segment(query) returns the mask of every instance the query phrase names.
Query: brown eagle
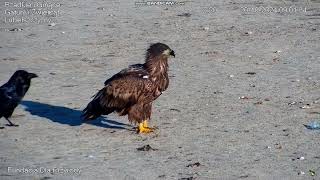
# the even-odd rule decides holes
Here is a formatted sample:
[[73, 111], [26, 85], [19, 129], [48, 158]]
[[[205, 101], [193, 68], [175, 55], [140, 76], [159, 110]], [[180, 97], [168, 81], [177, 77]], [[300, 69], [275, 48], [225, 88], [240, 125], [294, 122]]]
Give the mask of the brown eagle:
[[83, 111], [82, 118], [85, 120], [92, 120], [97, 118], [102, 115], [107, 115], [113, 112], [117, 112], [121, 116], [128, 115], [129, 122], [138, 123], [137, 131], [139, 133], [147, 133], [151, 132], [155, 129], [148, 126], [148, 121], [150, 120], [152, 108], [152, 102], [156, 99], [167, 89], [169, 84], [168, 71], [168, 58], [171, 56], [175, 57], [175, 52], [165, 44], [159, 43], [155, 43], [150, 46], [146, 53], [144, 64], [134, 64], [114, 75], [104, 82], [105, 87], [101, 89]]

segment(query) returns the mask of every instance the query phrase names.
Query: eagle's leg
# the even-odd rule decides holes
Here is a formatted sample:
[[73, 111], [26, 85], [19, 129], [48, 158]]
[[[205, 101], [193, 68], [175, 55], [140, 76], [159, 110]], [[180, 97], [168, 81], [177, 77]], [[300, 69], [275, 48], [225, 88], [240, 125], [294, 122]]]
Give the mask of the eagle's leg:
[[14, 124], [7, 118], [5, 119], [10, 123], [6, 126], [12, 126], [16, 127], [20, 125]]
[[154, 128], [148, 127], [148, 125], [147, 120], [142, 121], [144, 122], [139, 123], [138, 129], [138, 133], [150, 133], [154, 131]]

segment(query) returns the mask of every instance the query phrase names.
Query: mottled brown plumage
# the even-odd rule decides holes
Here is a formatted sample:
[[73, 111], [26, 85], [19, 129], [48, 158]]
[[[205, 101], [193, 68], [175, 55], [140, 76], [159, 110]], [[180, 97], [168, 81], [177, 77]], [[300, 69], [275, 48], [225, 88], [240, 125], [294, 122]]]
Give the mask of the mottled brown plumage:
[[95, 119], [100, 116], [109, 114], [117, 111], [120, 116], [127, 115], [130, 122], [141, 123], [146, 120], [150, 120], [151, 115], [152, 103], [157, 98], [167, 89], [169, 84], [168, 71], [168, 58], [171, 56], [175, 56], [174, 51], [170, 49], [167, 45], [161, 43], [157, 43], [150, 46], [146, 54], [146, 59], [144, 64], [138, 64], [132, 65], [116, 74], [109, 79], [105, 81], [105, 87], [100, 90], [95, 96], [94, 98], [87, 106], [84, 110], [82, 117], [86, 120]]

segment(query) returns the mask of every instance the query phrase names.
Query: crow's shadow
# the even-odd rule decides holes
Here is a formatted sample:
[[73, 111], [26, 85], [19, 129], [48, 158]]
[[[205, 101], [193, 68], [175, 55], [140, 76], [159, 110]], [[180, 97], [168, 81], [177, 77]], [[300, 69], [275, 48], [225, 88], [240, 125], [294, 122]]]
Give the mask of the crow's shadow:
[[[45, 118], [57, 123], [64, 124], [72, 126], [78, 126], [82, 124], [83, 123], [80, 117], [83, 111], [71, 109], [66, 107], [58, 106], [51, 105], [43, 103], [30, 101], [23, 101], [22, 100], [21, 105], [23, 105], [25, 110], [29, 112], [33, 115]], [[118, 122], [101, 117], [95, 120], [91, 121], [85, 122], [84, 123], [93, 125], [106, 128], [124, 129], [128, 129], [128, 127], [133, 127], [130, 125]]]

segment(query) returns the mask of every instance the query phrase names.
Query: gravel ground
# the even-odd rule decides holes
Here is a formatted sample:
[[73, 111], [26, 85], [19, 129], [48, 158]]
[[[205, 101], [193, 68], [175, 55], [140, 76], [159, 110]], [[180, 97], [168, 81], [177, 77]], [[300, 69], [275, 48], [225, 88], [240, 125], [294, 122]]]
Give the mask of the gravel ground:
[[[304, 179], [320, 179], [320, 165], [319, 130], [310, 130], [302, 126], [316, 120], [320, 121], [320, 13], [320, 0], [281, 0], [251, 1], [247, 0], [185, 1], [175, 5], [142, 5], [139, 1], [71, 0], [67, 1], [49, 1], [56, 6], [35, 9], [52, 10], [51, 14], [31, 15], [25, 12], [15, 15], [13, 10], [27, 10], [37, 13], [32, 7], [16, 7], [12, 4], [0, 3], [0, 39], [0, 84], [5, 83], [16, 69], [24, 69], [38, 74], [22, 103], [16, 110], [11, 120], [20, 127], [10, 127], [0, 130], [0, 179], [138, 179], [253, 179]], [[176, 53], [176, 57], [170, 60], [170, 84], [168, 90], [154, 104], [151, 124], [159, 128], [155, 133], [147, 135], [136, 134], [126, 118], [113, 115], [101, 118], [88, 124], [80, 122], [79, 116], [93, 94], [102, 87], [105, 80], [130, 64], [143, 62], [146, 48], [154, 42], [166, 42]], [[24, 17], [26, 22], [10, 22], [13, 16]], [[148, 152], [136, 149], [147, 145], [152, 146]], [[27, 0], [25, 2], [35, 5], [39, 1]], [[48, 172], [54, 168], [62, 168], [58, 171]], [[6, 120], [1, 118], [0, 125], [4, 125]]]

